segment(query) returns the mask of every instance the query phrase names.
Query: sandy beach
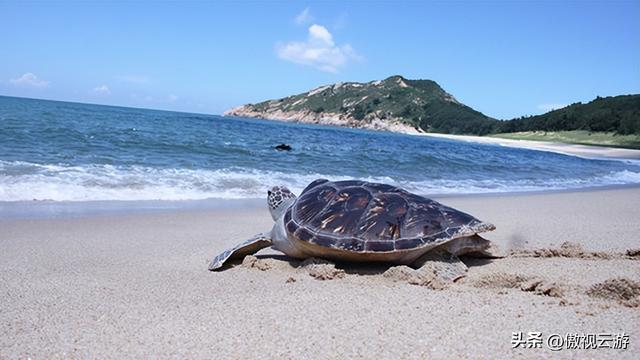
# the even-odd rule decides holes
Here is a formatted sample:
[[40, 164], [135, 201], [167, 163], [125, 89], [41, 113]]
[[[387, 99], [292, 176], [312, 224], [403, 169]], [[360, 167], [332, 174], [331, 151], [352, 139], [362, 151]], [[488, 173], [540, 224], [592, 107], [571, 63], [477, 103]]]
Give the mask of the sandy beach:
[[[388, 267], [337, 265], [336, 278], [322, 281], [310, 276], [309, 271], [265, 248], [255, 260], [220, 272], [207, 272], [207, 261], [223, 249], [272, 226], [266, 207], [179, 211], [145, 214], [100, 215], [55, 219], [0, 219], [0, 299], [0, 358], [320, 358], [558, 358], [635, 358], [640, 350], [640, 318], [639, 303], [640, 261], [626, 252], [640, 247], [638, 218], [639, 188], [559, 193], [464, 197], [449, 197], [439, 200], [497, 225], [497, 230], [486, 236], [512, 255], [496, 260], [465, 260], [469, 267], [468, 276], [440, 290], [381, 275]], [[544, 338], [552, 334], [629, 334], [629, 349], [568, 350], [552, 351], [544, 343], [541, 348], [511, 348], [513, 332], [541, 332]]]

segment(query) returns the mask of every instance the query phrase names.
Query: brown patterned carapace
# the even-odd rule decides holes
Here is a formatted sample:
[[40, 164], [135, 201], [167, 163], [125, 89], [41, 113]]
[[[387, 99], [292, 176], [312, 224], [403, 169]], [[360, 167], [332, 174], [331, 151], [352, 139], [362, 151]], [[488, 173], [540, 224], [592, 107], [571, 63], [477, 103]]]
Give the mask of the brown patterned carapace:
[[379, 252], [418, 248], [438, 241], [452, 238], [464, 230], [482, 223], [472, 216], [441, 204], [433, 200], [414, 194], [393, 186], [361, 181], [343, 181], [331, 182], [322, 178], [310, 184], [302, 193], [297, 201], [285, 213], [285, 226], [289, 235], [297, 239], [322, 246], [359, 252]]

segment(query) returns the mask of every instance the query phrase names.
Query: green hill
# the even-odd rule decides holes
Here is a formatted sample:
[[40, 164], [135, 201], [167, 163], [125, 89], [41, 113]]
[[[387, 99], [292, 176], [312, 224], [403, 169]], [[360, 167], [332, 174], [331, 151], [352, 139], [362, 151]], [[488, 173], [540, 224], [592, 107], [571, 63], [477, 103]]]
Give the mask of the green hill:
[[407, 126], [429, 132], [435, 132], [476, 134], [487, 134], [497, 121], [459, 102], [432, 80], [409, 80], [399, 76], [393, 76], [386, 79], [365, 83], [349, 82], [323, 86], [305, 93], [259, 103], [246, 105], [227, 111], [225, 115], [243, 116], [313, 123], [325, 123], [353, 127], [375, 128], [385, 123], [403, 124]]

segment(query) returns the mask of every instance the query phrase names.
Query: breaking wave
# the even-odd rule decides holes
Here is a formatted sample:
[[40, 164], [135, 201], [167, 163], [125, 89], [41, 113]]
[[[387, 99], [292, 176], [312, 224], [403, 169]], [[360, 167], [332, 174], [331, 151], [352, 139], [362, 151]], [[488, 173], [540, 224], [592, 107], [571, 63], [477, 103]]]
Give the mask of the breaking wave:
[[[37, 164], [19, 161], [0, 161], [0, 201], [52, 200], [59, 201], [130, 200], [184, 200], [262, 198], [269, 186], [284, 184], [298, 194], [309, 182], [319, 178], [326, 178], [331, 180], [352, 179], [354, 177], [337, 174], [306, 173], [300, 174], [242, 168], [231, 168], [211, 170], [199, 169], [168, 169], [137, 166], [90, 165], [82, 166]], [[489, 193], [555, 190], [640, 183], [640, 173], [628, 170], [610, 172], [603, 176], [584, 178], [557, 178], [524, 180], [488, 179], [438, 179], [419, 181], [408, 181], [391, 177], [359, 177], [367, 181], [388, 183], [403, 187], [407, 190], [422, 195]]]

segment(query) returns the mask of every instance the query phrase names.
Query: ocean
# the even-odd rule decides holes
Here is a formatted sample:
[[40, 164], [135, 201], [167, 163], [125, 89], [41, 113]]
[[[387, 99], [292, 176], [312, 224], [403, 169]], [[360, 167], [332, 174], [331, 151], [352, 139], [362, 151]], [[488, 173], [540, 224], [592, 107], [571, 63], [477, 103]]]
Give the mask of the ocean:
[[[18, 98], [0, 96], [0, 202], [40, 200], [66, 201], [243, 199], [264, 198], [266, 190], [272, 185], [285, 185], [298, 194], [310, 181], [321, 177], [331, 179], [362, 179], [393, 184], [422, 195], [463, 194], [557, 190], [640, 183], [640, 164], [632, 161], [589, 159], [555, 153], [421, 136], [241, 118]], [[273, 148], [280, 143], [290, 144], [292, 151], [278, 151]]]

